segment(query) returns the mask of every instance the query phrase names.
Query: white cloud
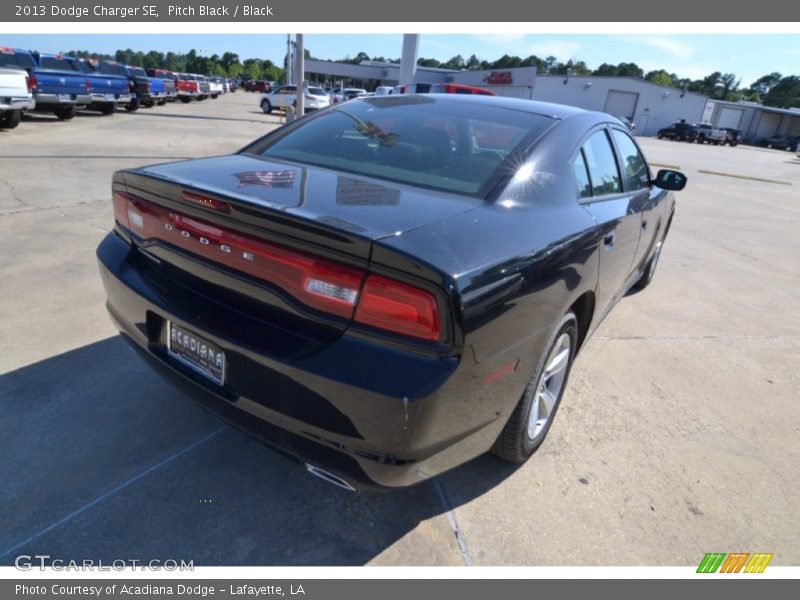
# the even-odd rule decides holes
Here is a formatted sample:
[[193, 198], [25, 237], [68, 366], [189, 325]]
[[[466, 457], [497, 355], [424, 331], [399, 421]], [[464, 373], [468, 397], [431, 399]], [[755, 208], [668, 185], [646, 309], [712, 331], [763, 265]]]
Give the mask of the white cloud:
[[623, 39], [628, 42], [649, 46], [680, 60], [684, 61], [688, 60], [694, 55], [695, 49], [690, 43], [679, 39], [660, 36], [641, 36], [632, 35], [628, 36], [623, 36]]
[[526, 47], [525, 54], [528, 55], [532, 54], [544, 58], [548, 56], [554, 56], [560, 60], [565, 61], [576, 57], [576, 53], [583, 47], [579, 42], [553, 40], [544, 42], [536, 43]]
[[580, 43], [568, 40], [549, 40], [538, 42], [532, 42], [537, 36], [513, 33], [507, 34], [488, 34], [475, 36], [480, 43], [494, 47], [502, 54], [516, 55], [524, 58], [530, 55], [536, 55], [542, 58], [553, 55], [560, 60], [566, 61], [571, 58], [575, 58], [575, 54], [583, 47]]

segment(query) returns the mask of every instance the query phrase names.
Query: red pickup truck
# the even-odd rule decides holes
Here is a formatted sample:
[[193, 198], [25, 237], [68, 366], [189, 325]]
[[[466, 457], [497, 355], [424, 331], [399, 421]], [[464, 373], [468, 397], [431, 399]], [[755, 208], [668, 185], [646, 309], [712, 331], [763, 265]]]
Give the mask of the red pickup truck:
[[183, 73], [176, 73], [175, 87], [176, 97], [180, 99], [182, 102], [187, 103], [198, 97], [199, 93], [198, 82], [193, 76]]

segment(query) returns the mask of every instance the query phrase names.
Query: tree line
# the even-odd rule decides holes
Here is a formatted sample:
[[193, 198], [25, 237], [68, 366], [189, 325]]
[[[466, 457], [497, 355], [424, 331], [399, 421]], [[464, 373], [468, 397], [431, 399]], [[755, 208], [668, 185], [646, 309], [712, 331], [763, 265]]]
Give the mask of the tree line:
[[221, 55], [202, 56], [193, 48], [188, 53], [162, 52], [153, 50], [145, 52], [126, 49], [116, 51], [113, 55], [96, 53], [83, 50], [71, 51], [67, 53], [80, 58], [93, 58], [103, 60], [114, 60], [121, 63], [146, 68], [160, 68], [178, 72], [185, 72], [224, 77], [279, 81], [283, 78], [284, 69], [268, 59], [250, 58], [242, 61], [237, 53], [226, 52]]

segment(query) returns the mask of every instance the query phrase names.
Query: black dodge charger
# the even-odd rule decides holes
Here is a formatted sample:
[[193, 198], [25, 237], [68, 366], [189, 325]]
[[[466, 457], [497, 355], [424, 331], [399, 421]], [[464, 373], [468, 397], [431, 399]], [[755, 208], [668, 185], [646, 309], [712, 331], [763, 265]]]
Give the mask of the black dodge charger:
[[171, 381], [188, 388], [203, 406], [299, 462], [314, 474], [345, 488], [404, 486], [420, 482], [490, 450], [506, 460], [523, 462], [541, 445], [554, 419], [577, 351], [617, 301], [632, 287], [643, 288], [651, 282], [676, 207], [672, 192], [687, 183], [682, 173], [661, 170], [654, 178], [644, 156], [622, 123], [609, 115], [556, 105], [508, 98], [427, 94], [370, 98], [337, 105], [281, 127], [234, 154], [119, 171], [113, 178], [114, 228], [97, 250], [110, 315], [126, 340]]

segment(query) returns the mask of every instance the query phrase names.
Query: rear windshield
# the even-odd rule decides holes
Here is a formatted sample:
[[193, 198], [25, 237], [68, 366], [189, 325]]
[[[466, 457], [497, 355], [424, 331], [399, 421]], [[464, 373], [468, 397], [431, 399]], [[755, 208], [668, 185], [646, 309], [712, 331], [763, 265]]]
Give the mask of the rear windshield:
[[22, 53], [6, 52], [0, 52], [0, 67], [35, 68], [35, 63], [30, 55]]
[[326, 95], [326, 93], [322, 88], [314, 87], [309, 87], [308, 90], [310, 94], [315, 95]]
[[440, 190], [482, 197], [486, 196], [501, 174], [504, 163], [515, 150], [521, 150], [543, 133], [554, 122], [550, 117], [488, 105], [456, 102], [438, 102], [427, 96], [407, 96], [400, 98], [374, 98], [345, 104], [302, 122], [283, 135], [270, 136], [244, 150], [269, 158], [280, 159]]
[[42, 56], [40, 60], [40, 65], [43, 69], [72, 71], [77, 70], [73, 62], [63, 59], [51, 57], [46, 57]]
[[77, 68], [80, 71], [85, 74], [91, 74], [92, 72], [91, 68], [85, 63], [81, 61], [76, 61], [78, 62], [73, 63]]
[[147, 77], [146, 73], [145, 73], [144, 69], [135, 67], [131, 69], [134, 75], [138, 77]]
[[106, 75], [116, 75], [120, 76], [127, 77], [127, 73], [124, 67], [118, 64], [110, 64], [105, 62], [101, 62], [97, 69], [99, 73]]

